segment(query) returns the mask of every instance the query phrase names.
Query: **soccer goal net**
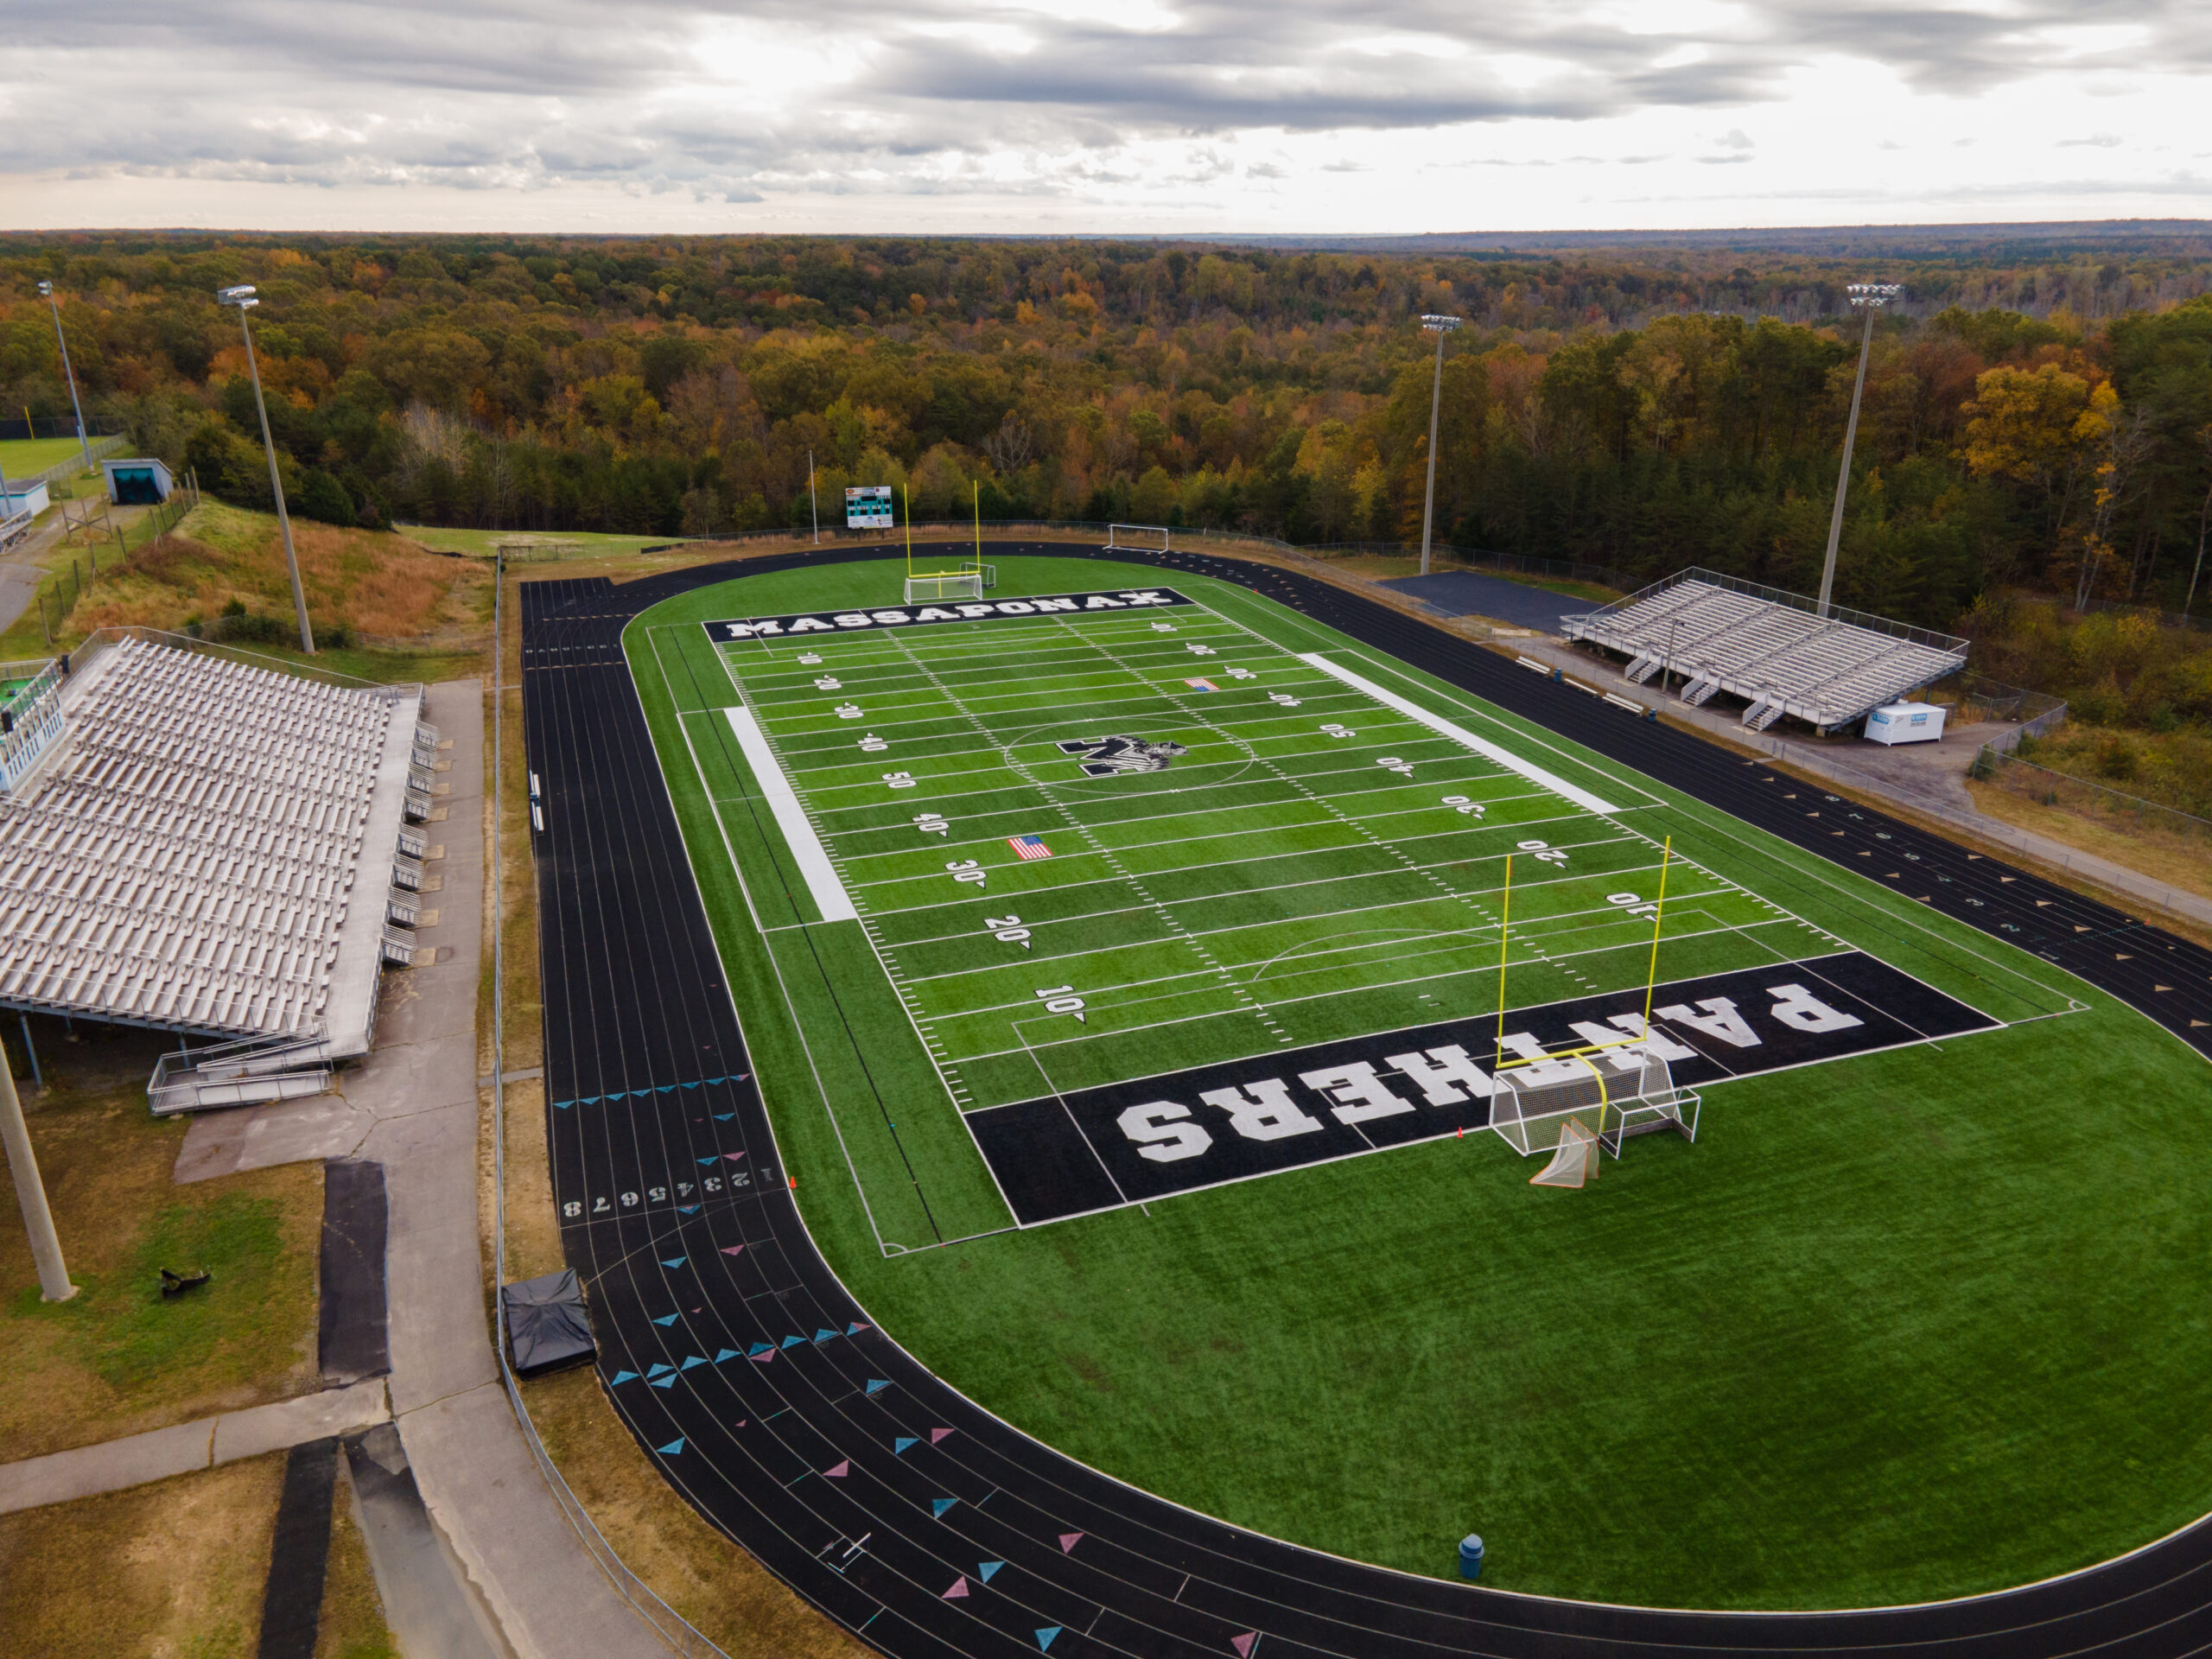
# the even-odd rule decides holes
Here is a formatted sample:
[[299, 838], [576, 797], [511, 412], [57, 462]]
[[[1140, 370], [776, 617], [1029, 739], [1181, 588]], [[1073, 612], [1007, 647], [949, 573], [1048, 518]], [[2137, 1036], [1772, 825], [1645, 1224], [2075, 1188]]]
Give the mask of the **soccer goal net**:
[[1490, 1126], [1522, 1156], [1557, 1152], [1569, 1133], [1590, 1135], [1618, 1158], [1624, 1136], [1669, 1127], [1694, 1140], [1700, 1101], [1694, 1091], [1675, 1084], [1666, 1058], [1637, 1041], [1507, 1062], [1497, 1068]]
[[1169, 527], [1126, 524], [1109, 524], [1107, 549], [1166, 551], [1170, 550], [1171, 532]]
[[906, 577], [905, 583], [905, 602], [911, 605], [950, 600], [981, 599], [986, 582], [982, 570], [971, 569], [967, 571], [936, 574]]

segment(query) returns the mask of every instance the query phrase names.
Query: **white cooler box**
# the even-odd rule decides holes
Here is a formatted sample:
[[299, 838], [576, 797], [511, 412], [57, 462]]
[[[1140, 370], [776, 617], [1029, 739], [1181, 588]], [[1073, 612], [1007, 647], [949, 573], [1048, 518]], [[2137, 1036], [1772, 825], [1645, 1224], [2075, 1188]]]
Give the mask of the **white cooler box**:
[[1901, 702], [1878, 707], [1867, 714], [1865, 734], [1868, 741], [1888, 745], [1938, 740], [1942, 734], [1947, 710], [1943, 705], [1916, 702]]

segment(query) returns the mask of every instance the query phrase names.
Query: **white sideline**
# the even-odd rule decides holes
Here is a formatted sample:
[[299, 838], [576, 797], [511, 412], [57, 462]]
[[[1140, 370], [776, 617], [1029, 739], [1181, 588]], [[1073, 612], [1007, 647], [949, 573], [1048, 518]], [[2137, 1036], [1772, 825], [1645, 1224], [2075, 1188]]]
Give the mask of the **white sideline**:
[[753, 715], [747, 707], [733, 706], [723, 710], [798, 867], [823, 921], [857, 919], [857, 912]]
[[1592, 813], [1611, 817], [1624, 810], [1542, 768], [1511, 751], [1478, 736], [1458, 725], [1332, 661], [1319, 653], [1298, 653], [1298, 660], [1365, 693], [1385, 706], [1459, 743]]

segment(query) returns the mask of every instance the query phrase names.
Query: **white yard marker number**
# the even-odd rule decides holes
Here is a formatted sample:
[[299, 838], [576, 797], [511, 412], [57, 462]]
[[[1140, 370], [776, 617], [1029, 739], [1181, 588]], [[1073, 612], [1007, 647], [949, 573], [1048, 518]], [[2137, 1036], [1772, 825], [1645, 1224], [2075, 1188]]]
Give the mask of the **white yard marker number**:
[[949, 833], [949, 820], [936, 812], [925, 812], [916, 817], [912, 821], [921, 833], [944, 836]]
[[862, 717], [863, 710], [855, 704], [847, 702], [836, 706], [835, 712], [840, 719], [855, 719]]
[[917, 781], [909, 772], [893, 772], [883, 774], [883, 779], [890, 788], [896, 790], [917, 787]]
[[1339, 724], [1331, 723], [1323, 725], [1319, 728], [1324, 734], [1338, 739], [1347, 739], [1355, 736], [1356, 733], [1352, 729]]
[[1459, 813], [1479, 817], [1484, 815], [1486, 809], [1484, 804], [1474, 802], [1463, 795], [1448, 795], [1441, 798], [1441, 804], [1453, 808]]
[[1046, 1012], [1071, 1014], [1083, 1023], [1088, 1023], [1084, 1012], [1086, 1003], [1083, 998], [1071, 995], [1072, 986], [1064, 986], [1036, 990], [1033, 995], [1043, 1001]]
[[988, 873], [979, 867], [978, 861], [969, 860], [948, 862], [945, 867], [957, 882], [973, 884], [981, 887], [986, 883]]
[[1532, 855], [1539, 861], [1557, 865], [1566, 863], [1568, 855], [1563, 850], [1550, 848], [1548, 843], [1540, 840], [1525, 840], [1517, 843], [1518, 850]]
[[998, 941], [1019, 944], [1025, 950], [1030, 949], [1031, 931], [1021, 925], [1021, 918], [1017, 915], [1010, 914], [1002, 918], [986, 918], [983, 926]]
[[1394, 772], [1410, 777], [1413, 773], [1413, 765], [1399, 757], [1379, 757], [1375, 764]]
[[889, 747], [887, 740], [871, 733], [865, 735], [859, 742], [858, 747], [865, 753], [875, 753], [884, 751]]

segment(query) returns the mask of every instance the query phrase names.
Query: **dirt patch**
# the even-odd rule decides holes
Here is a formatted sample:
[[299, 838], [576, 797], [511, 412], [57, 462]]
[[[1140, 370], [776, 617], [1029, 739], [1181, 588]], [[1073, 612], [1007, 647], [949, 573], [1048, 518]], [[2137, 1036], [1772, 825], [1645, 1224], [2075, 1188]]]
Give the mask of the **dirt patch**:
[[[151, 1034], [87, 1025], [83, 1044], [67, 1044], [60, 1020], [32, 1020], [49, 1085], [42, 1093], [19, 1078], [28, 1123], [77, 1297], [61, 1304], [42, 1303], [22, 1229], [0, 1225], [0, 1281], [11, 1288], [0, 1310], [0, 1446], [15, 1460], [317, 1390], [316, 1249], [321, 1216], [321, 1166], [314, 1163], [262, 1170], [178, 1188], [171, 1174], [188, 1124], [150, 1117], [143, 1087], [162, 1040]], [[169, 1301], [156, 1288], [161, 1267], [184, 1272], [205, 1266], [211, 1281]]]
[[699, 1630], [732, 1654], [773, 1654], [779, 1659], [858, 1659], [872, 1651], [818, 1613], [676, 1496], [609, 1408], [594, 1372], [586, 1368], [524, 1384], [524, 1398], [547, 1447], [591, 1516], [626, 1564]]
[[2105, 858], [2156, 880], [2204, 898], [2212, 898], [2212, 842], [2200, 836], [2176, 832], [2162, 826], [2152, 814], [2141, 826], [2069, 810], [2065, 804], [2044, 804], [2018, 788], [1971, 779], [1966, 785], [1977, 809], [1990, 817]]
[[344, 1456], [340, 1455], [323, 1600], [320, 1612], [315, 1659], [400, 1659], [399, 1651], [389, 1630], [360, 1527], [354, 1512], [354, 1499]]
[[226, 1659], [255, 1652], [286, 1454], [277, 1452], [142, 1487], [0, 1517], [0, 1651], [45, 1659]]

